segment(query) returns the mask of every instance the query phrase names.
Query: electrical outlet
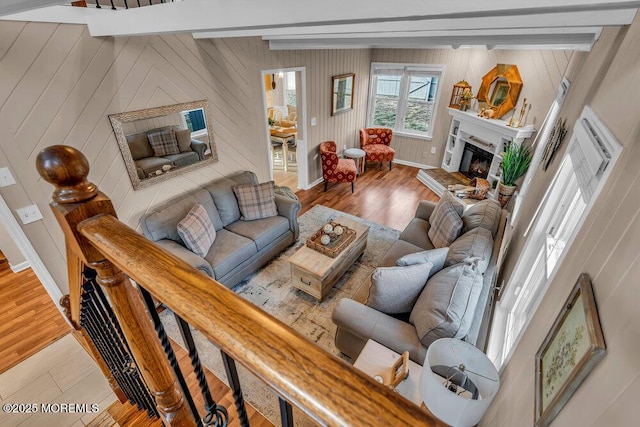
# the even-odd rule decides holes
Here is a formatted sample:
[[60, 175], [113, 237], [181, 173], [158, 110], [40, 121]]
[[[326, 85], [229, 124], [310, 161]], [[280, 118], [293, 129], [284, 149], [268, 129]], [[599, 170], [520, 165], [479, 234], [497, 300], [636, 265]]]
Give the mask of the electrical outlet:
[[311, 122], [311, 126], [316, 126], [317, 122], [317, 121], [316, 117], [312, 117], [310, 121]]
[[16, 182], [10, 171], [7, 167], [2, 167], [4, 168], [0, 168], [0, 187], [3, 187], [11, 185], [16, 184]]
[[436, 147], [434, 146], [432, 147], [431, 148], [431, 154], [435, 154], [436, 152]]
[[36, 204], [31, 205], [23, 207], [16, 210], [18, 214], [20, 219], [22, 220], [23, 224], [28, 224], [35, 221], [42, 219], [43, 217]]

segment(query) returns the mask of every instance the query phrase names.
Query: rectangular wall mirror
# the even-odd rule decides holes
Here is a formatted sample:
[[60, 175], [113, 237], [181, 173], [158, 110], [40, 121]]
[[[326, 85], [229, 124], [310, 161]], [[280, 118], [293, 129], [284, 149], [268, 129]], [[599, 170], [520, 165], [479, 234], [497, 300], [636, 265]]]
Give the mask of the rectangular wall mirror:
[[109, 115], [110, 120], [134, 190], [140, 189], [166, 180], [178, 175], [218, 161], [216, 149], [211, 128], [212, 119], [207, 100], [197, 101]]

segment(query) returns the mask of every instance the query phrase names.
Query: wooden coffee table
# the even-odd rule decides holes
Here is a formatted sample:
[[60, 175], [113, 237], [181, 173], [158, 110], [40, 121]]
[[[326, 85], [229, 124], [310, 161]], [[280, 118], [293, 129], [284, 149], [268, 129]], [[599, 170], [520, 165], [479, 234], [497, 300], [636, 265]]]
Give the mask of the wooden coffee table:
[[338, 217], [334, 221], [356, 231], [356, 237], [337, 257], [332, 258], [310, 248], [306, 246], [301, 247], [290, 259], [293, 286], [303, 291], [321, 301], [345, 272], [363, 253], [366, 246], [369, 227], [363, 224], [344, 217]]

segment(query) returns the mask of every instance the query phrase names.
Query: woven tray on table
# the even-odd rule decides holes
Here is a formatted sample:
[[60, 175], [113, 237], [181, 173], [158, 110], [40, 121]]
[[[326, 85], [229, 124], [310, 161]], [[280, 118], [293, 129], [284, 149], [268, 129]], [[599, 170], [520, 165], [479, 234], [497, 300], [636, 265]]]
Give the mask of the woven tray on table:
[[331, 240], [329, 244], [323, 246], [320, 240], [323, 234], [325, 234], [321, 228], [309, 238], [306, 241], [306, 246], [332, 258], [336, 257], [356, 238], [356, 231], [345, 226], [332, 221], [328, 223], [333, 226], [334, 230], [336, 226], [341, 226], [344, 230], [342, 234], [338, 236], [334, 232], [328, 234]]

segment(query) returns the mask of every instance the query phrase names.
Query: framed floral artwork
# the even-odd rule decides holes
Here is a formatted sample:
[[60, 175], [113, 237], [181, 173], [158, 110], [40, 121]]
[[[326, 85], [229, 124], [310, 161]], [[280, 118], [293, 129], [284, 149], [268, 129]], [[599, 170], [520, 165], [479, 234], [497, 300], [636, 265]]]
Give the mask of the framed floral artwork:
[[606, 348], [589, 275], [582, 273], [536, 355], [535, 361], [536, 367], [535, 425], [541, 427], [548, 426], [557, 415], [586, 377], [604, 356]]
[[355, 74], [351, 73], [332, 77], [332, 103], [331, 116], [353, 110], [354, 85]]

